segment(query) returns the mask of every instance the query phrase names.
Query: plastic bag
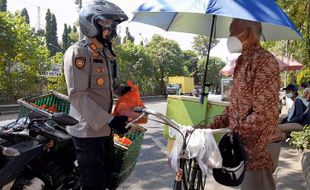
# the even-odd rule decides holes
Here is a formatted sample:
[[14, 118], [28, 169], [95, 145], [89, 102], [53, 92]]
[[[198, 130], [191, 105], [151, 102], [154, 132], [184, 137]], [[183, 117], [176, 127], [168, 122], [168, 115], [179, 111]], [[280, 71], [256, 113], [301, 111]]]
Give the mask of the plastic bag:
[[[203, 175], [207, 175], [209, 165], [212, 168], [218, 168], [222, 167], [222, 158], [216, 142], [213, 136], [211, 129], [195, 129], [193, 133], [186, 138], [187, 144], [188, 158], [196, 158], [200, 168], [202, 171]], [[180, 133], [174, 129], [170, 127], [169, 130], [169, 137], [175, 137], [175, 139], [171, 153], [169, 158], [170, 166], [177, 171], [179, 167], [179, 159], [180, 153], [182, 149], [183, 143], [183, 139]], [[184, 136], [187, 130], [193, 131], [193, 128], [189, 126], [180, 126], [180, 130]]]
[[[183, 143], [183, 139], [180, 133], [171, 127], [169, 127], [169, 135], [171, 138], [175, 138], [175, 140], [173, 144], [173, 147], [169, 156], [168, 160], [169, 166], [177, 171], [178, 171], [179, 165], [179, 161], [180, 153], [182, 149]], [[186, 134], [186, 130], [188, 130], [184, 127], [181, 127], [180, 130], [184, 136]]]
[[[115, 116], [123, 115], [128, 116], [129, 120], [132, 120], [138, 117], [139, 115], [139, 113], [132, 112], [135, 107], [144, 107], [144, 104], [141, 99], [139, 91], [138, 86], [134, 85], [132, 81], [128, 80], [127, 83], [127, 85], [131, 87], [131, 90], [125, 94], [119, 97], [119, 98], [116, 103], [116, 105], [114, 109], [113, 114]], [[141, 118], [135, 123], [144, 124], [142, 123], [147, 123], [147, 118], [146, 116]]]

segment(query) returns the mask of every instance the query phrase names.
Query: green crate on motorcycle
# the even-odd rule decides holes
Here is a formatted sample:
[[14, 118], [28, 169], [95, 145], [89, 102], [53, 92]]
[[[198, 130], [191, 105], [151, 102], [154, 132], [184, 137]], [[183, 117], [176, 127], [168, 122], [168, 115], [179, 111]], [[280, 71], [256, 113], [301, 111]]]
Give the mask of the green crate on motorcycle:
[[[130, 174], [134, 169], [141, 147], [141, 146], [146, 129], [138, 125], [132, 125], [131, 128], [125, 136], [131, 140], [132, 144], [127, 147], [119, 143], [115, 142], [114, 145], [114, 155], [113, 170], [108, 180], [108, 185], [109, 189], [115, 189], [123, 182], [128, 178]], [[31, 97], [22, 98], [18, 100], [20, 107], [19, 118], [23, 117], [27, 117], [28, 113], [35, 109], [39, 109], [45, 111], [47, 117], [51, 116], [52, 112], [63, 112], [67, 114], [69, 113], [70, 105], [68, 96], [58, 93], [54, 91], [49, 91], [51, 92], [45, 94]], [[50, 125], [55, 125], [57, 124], [52, 122]], [[66, 126], [59, 126], [64, 128]]]

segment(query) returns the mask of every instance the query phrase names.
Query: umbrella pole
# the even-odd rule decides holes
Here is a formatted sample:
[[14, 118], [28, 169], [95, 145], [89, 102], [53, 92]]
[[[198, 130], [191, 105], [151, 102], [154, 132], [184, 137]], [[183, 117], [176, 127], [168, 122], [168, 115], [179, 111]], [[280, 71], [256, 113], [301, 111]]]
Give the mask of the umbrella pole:
[[213, 36], [214, 31], [214, 27], [216, 18], [216, 15], [213, 15], [212, 20], [211, 31], [209, 40], [209, 44], [207, 57], [206, 62], [204, 75], [203, 79], [203, 83], [201, 91], [200, 102], [202, 105], [204, 102], [204, 97], [208, 95], [208, 93], [205, 93], [205, 89], [207, 85], [208, 89], [211, 85], [212, 84], [207, 84], [206, 81], [207, 73], [208, 69], [208, 65], [210, 56], [211, 44]]

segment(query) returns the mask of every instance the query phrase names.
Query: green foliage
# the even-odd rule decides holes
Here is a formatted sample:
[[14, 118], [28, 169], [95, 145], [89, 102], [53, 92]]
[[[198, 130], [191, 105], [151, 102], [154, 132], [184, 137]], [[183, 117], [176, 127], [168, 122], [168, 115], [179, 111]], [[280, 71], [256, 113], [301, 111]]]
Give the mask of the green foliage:
[[58, 43], [57, 34], [57, 24], [55, 15], [51, 13], [49, 9], [48, 8], [46, 15], [45, 20], [46, 18], [46, 29], [45, 27], [46, 34], [45, 32], [46, 38], [46, 44], [50, 52], [50, 55], [53, 56], [57, 53], [55, 52], [60, 52], [62, 51]]
[[64, 24], [64, 29], [62, 37], [62, 42], [63, 50], [66, 50], [70, 45], [70, 39], [69, 34], [70, 32], [67, 26], [67, 24]]
[[169, 76], [184, 75], [184, 63], [181, 56], [182, 52], [178, 43], [172, 40], [169, 40], [163, 37], [155, 34], [147, 45], [147, 51], [151, 57], [152, 58], [155, 70], [155, 75], [156, 85], [158, 85], [158, 92], [165, 92], [165, 82]]
[[[194, 37], [194, 41], [191, 43], [193, 44], [192, 47], [197, 53], [200, 57], [207, 56], [208, 52], [209, 44], [209, 37], [207, 36], [202, 35], [198, 35]], [[216, 46], [219, 41], [215, 39], [214, 39], [211, 44], [211, 49], [215, 46]]]
[[154, 69], [152, 63], [151, 57], [147, 53], [144, 47], [139, 45], [134, 45], [132, 42], [128, 41], [122, 45], [116, 46], [115, 51], [117, 55], [117, 59], [119, 66], [119, 82], [126, 83], [128, 79], [132, 80], [134, 83], [139, 85], [140, 90], [141, 94], [153, 92], [155, 88], [153, 79]]
[[76, 33], [77, 33], [77, 29], [76, 26], [73, 26], [73, 32]]
[[182, 60], [184, 61], [185, 69], [189, 74], [187, 75], [194, 78], [194, 83], [197, 84], [199, 83], [201, 79], [199, 78], [198, 73], [199, 73], [198, 66], [199, 59], [197, 54], [193, 51], [189, 50], [184, 50], [182, 54]]
[[303, 129], [303, 131], [293, 132], [291, 133], [291, 137], [290, 144], [298, 148], [299, 149], [303, 150], [308, 149], [309, 151], [310, 147], [310, 124]]
[[282, 40], [280, 41], [273, 41], [263, 42], [262, 45], [263, 48], [267, 49], [274, 54], [277, 55], [285, 56], [286, 50], [286, 41]]
[[[220, 89], [222, 76], [220, 74], [220, 70], [225, 66], [225, 62], [223, 62], [220, 58], [214, 57], [210, 57], [209, 62], [207, 76], [206, 81], [213, 84], [211, 88], [212, 92], [217, 94], [220, 93]], [[201, 83], [199, 84], [202, 84], [202, 82], [205, 70], [206, 58], [204, 58], [200, 60], [198, 64], [199, 65], [199, 69], [198, 78], [199, 78]]]
[[309, 82], [310, 80], [310, 67], [306, 67], [297, 74], [297, 84], [300, 85], [305, 82]]
[[25, 18], [26, 19], [26, 23], [29, 24], [30, 24], [30, 21], [28, 13], [26, 8], [23, 8], [21, 12], [21, 16]]
[[[309, 0], [298, 0], [300, 1], [292, 0], [276, 0], [279, 5], [286, 13], [292, 20], [297, 28], [300, 32], [302, 34], [303, 40], [296, 40], [288, 42], [288, 51], [287, 53], [302, 64], [310, 66], [310, 9], [310, 4]], [[285, 55], [286, 51], [286, 41], [278, 41], [276, 42], [268, 42], [269, 49], [272, 52], [282, 55]]]
[[7, 0], [0, 0], [0, 12], [6, 12], [7, 10]]
[[37, 93], [42, 89], [40, 85], [40, 73], [44, 72], [49, 67], [48, 56], [48, 50], [41, 43], [41, 41], [30, 28], [30, 27], [21, 16], [14, 16], [10, 13], [0, 12], [0, 83], [0, 92], [7, 95], [12, 99], [16, 99], [22, 96]]
[[[59, 92], [63, 94], [67, 94], [67, 88], [65, 80], [64, 72], [62, 66], [62, 69], [61, 76], [57, 77], [50, 77], [47, 79], [48, 83], [48, 88], [49, 90], [53, 90]], [[60, 52], [59, 52], [54, 55], [56, 56], [51, 57], [51, 62], [55, 64], [59, 64], [62, 65], [63, 59], [64, 54]]]
[[76, 30], [72, 30], [69, 34], [70, 44], [72, 44], [78, 41], [79, 39], [79, 34]]

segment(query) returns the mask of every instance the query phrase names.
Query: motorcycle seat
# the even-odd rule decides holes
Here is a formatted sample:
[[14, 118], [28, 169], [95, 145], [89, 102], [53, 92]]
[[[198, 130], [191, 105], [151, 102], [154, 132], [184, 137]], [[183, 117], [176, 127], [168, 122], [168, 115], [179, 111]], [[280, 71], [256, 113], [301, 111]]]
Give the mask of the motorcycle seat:
[[61, 130], [57, 130], [57, 128], [54, 133], [52, 134], [56, 136], [58, 140], [62, 142], [67, 141], [71, 141], [72, 139], [70, 135], [66, 134], [67, 133]]

